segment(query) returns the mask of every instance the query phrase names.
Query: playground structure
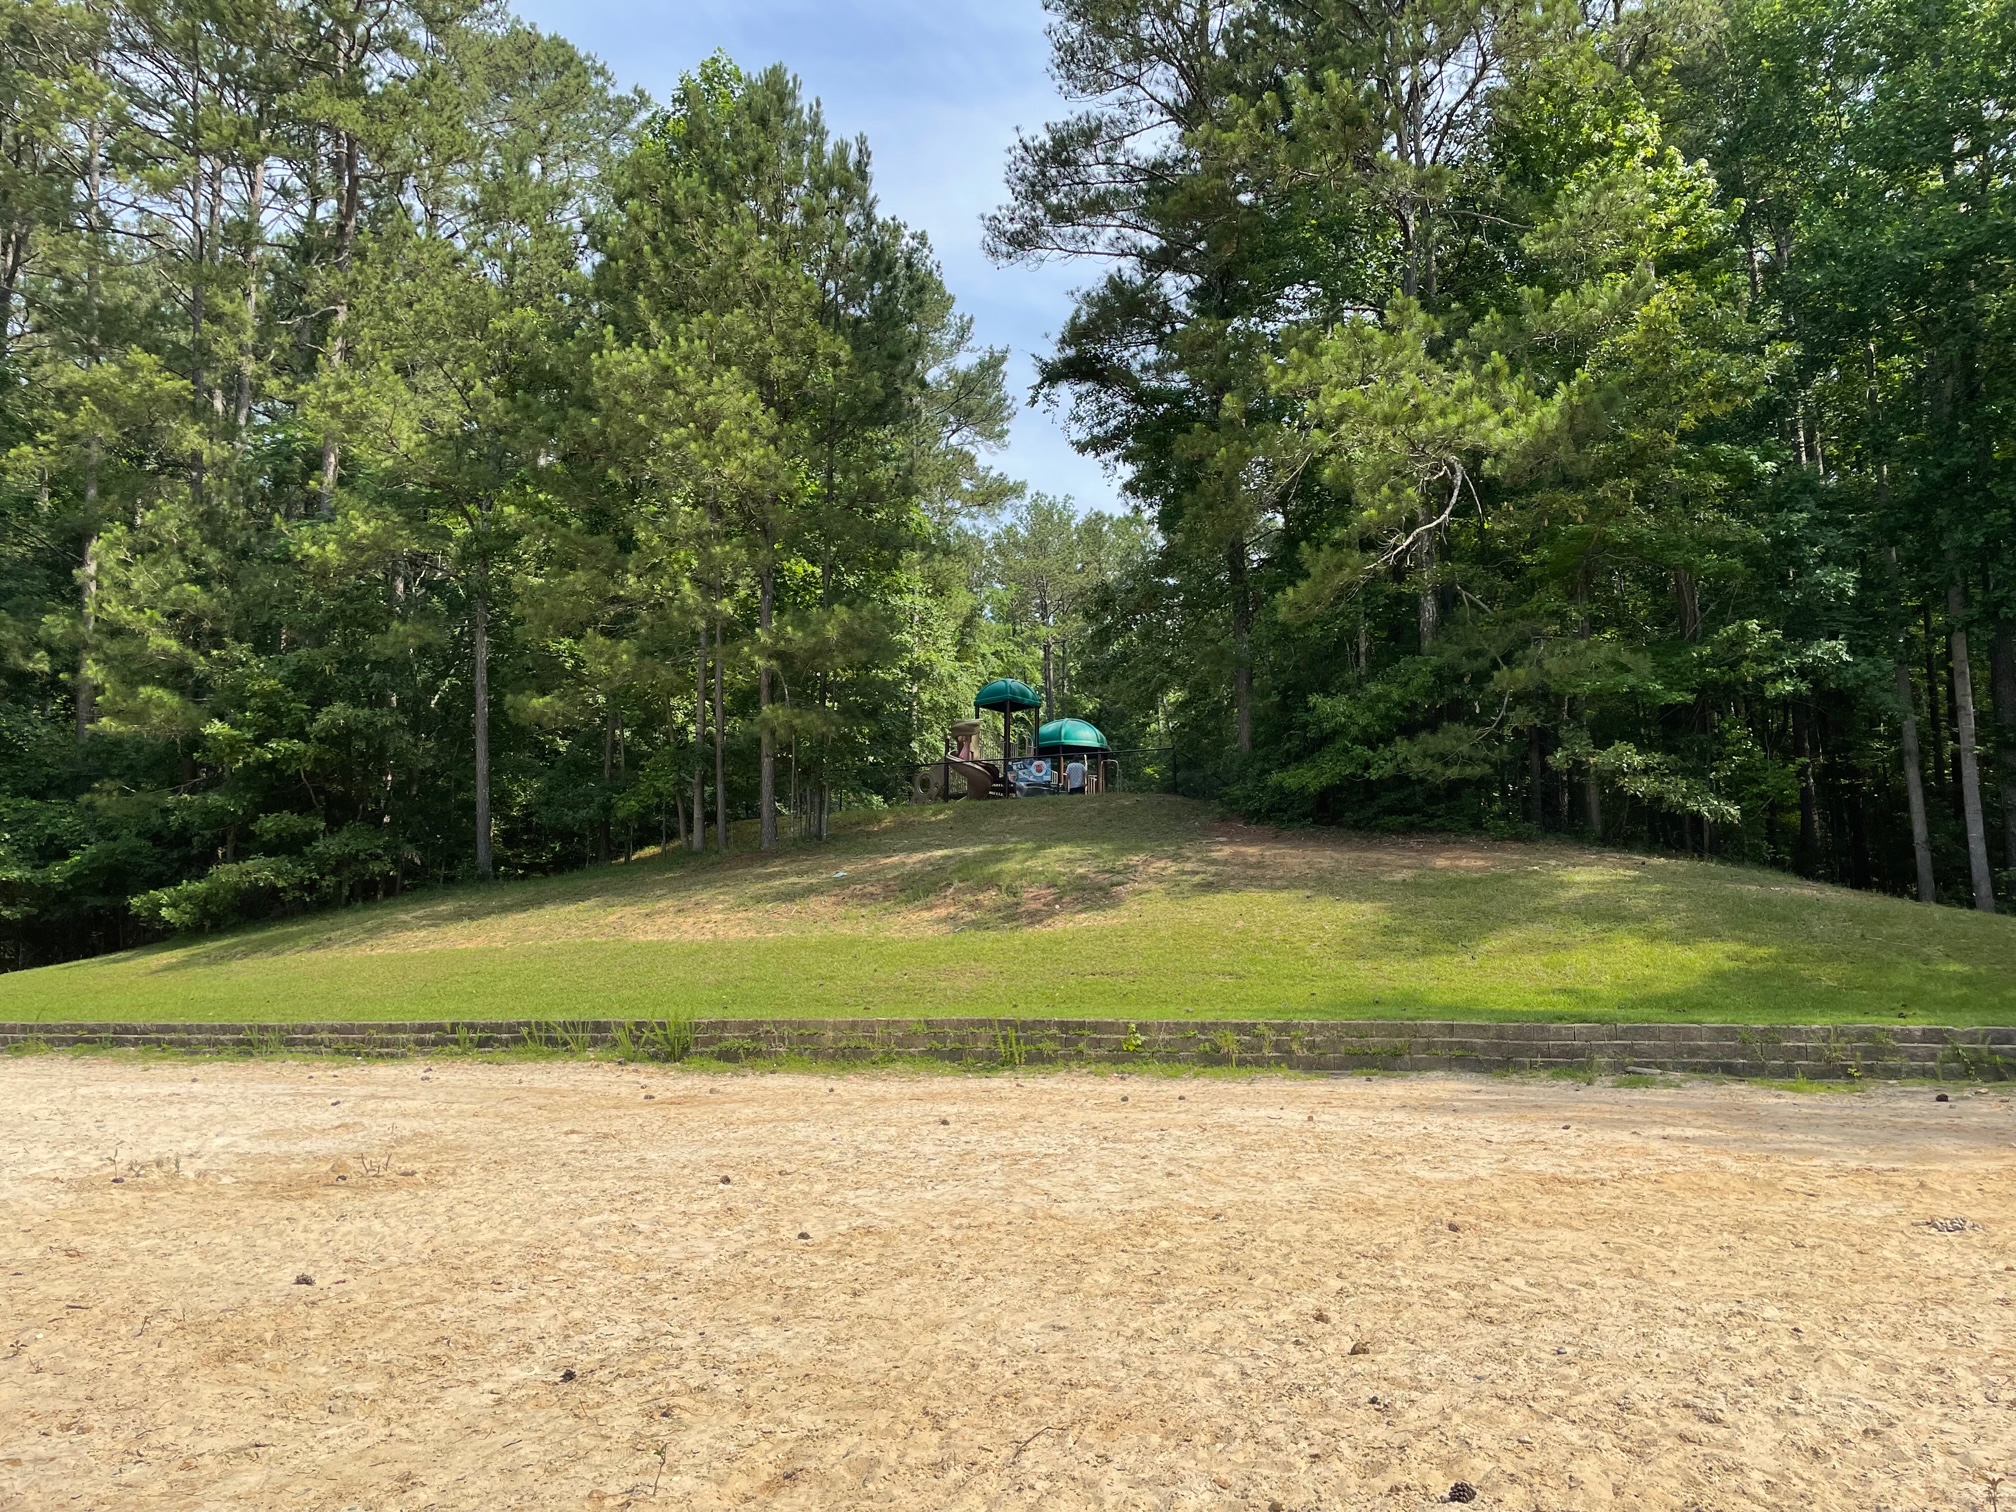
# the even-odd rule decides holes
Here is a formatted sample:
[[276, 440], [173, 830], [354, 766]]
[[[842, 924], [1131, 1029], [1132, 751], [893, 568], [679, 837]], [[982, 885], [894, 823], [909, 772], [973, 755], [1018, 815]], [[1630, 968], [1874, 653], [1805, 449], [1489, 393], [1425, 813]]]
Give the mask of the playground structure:
[[[1015, 679], [1001, 678], [989, 682], [974, 695], [975, 718], [954, 721], [940, 761], [917, 768], [913, 782], [913, 802], [1010, 798], [1066, 793], [1066, 772], [1075, 759], [1085, 766], [1084, 790], [1088, 793], [1107, 791], [1119, 782], [1119, 767], [1102, 732], [1085, 720], [1065, 717], [1038, 724], [1027, 739], [1025, 754], [1015, 754], [1017, 714], [1040, 715], [1044, 699], [1032, 687]], [[1001, 759], [984, 756], [980, 741], [984, 712], [1001, 714]]]

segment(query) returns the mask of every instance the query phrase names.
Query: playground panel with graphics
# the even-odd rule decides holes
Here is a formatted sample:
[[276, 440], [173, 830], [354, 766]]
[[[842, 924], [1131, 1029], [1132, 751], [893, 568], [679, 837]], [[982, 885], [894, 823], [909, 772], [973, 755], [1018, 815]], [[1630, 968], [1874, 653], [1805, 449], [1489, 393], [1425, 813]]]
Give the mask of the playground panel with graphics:
[[[1122, 753], [1112, 749], [1101, 731], [1086, 720], [1069, 717], [1040, 721], [1045, 699], [1036, 689], [1014, 678], [996, 678], [975, 693], [973, 718], [953, 722], [939, 760], [916, 767], [911, 791], [914, 802], [1009, 798], [1116, 791], [1122, 783]], [[1000, 717], [1000, 754], [985, 752], [983, 734], [992, 723], [992, 714]]]

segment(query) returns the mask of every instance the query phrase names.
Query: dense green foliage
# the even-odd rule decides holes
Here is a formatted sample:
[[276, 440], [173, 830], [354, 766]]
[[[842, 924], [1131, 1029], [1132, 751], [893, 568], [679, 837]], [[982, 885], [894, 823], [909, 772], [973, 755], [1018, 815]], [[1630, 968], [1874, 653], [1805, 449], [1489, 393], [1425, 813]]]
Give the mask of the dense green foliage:
[[[1158, 554], [1103, 602], [1089, 691], [1111, 732], [1173, 726], [1199, 774], [1252, 814], [1368, 825], [1554, 829], [1768, 863], [1851, 884], [1988, 905], [2016, 890], [2015, 345], [2015, 9], [2005, 0], [1604, 0], [1383, 0], [1373, 5], [1234, 0], [1051, 0], [1056, 76], [1080, 112], [1020, 144], [990, 238], [1002, 259], [1083, 258], [1102, 268], [1043, 370], [1087, 449], [1114, 462], [1161, 531]], [[1973, 699], [1987, 685], [1998, 736], [1983, 793]]]
[[663, 842], [724, 845], [731, 816], [822, 831], [833, 802], [898, 796], [986, 666], [1034, 673], [1041, 633], [989, 614], [1017, 590], [993, 584], [985, 527], [1017, 494], [979, 461], [1007, 423], [1001, 353], [976, 350], [923, 240], [875, 208], [866, 143], [834, 140], [788, 74], [707, 61], [662, 108], [615, 91], [601, 66], [489, 5], [273, 0], [221, 7], [184, 0], [34, 0], [11, 9], [0, 59], [0, 679], [0, 906], [17, 966], [460, 877], [548, 872]]
[[2016, 6], [2009, 0], [1379, 0], [1050, 0], [1055, 76], [1079, 112], [1018, 145], [989, 243], [1001, 259], [1087, 258], [1097, 270], [1040, 373], [1086, 448], [1115, 467], [1140, 515], [1083, 517], [988, 470], [1009, 415], [1001, 353], [976, 348], [923, 239], [877, 208], [865, 142], [835, 139], [787, 72], [702, 63], [662, 105], [618, 92], [598, 63], [476, 0], [21, 0], [0, 44], [0, 904], [13, 966], [456, 879], [551, 872], [659, 846], [825, 834], [834, 804], [894, 801], [978, 681], [1017, 674], [1125, 747], [1176, 747], [1183, 780], [1264, 818], [1583, 836], [1752, 861], [1851, 884], [1989, 907], [2016, 892], [2015, 260]]

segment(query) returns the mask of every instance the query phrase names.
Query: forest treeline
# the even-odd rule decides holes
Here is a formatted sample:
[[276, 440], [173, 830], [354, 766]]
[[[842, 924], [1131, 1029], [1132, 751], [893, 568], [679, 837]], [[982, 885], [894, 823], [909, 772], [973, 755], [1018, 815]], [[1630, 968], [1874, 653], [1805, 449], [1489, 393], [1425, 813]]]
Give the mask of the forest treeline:
[[1157, 552], [1103, 603], [1089, 672], [1121, 733], [1151, 711], [1174, 730], [1188, 769], [1253, 815], [1354, 824], [1556, 831], [1768, 864], [1847, 884], [1991, 909], [2016, 886], [2016, 4], [1975, 0], [1050, 0], [1055, 72], [1075, 111], [1019, 143], [989, 240], [1001, 259], [1079, 261], [1088, 284], [1041, 375], [1087, 449], [1113, 463], [1160, 534]]
[[1000, 352], [977, 349], [924, 240], [877, 208], [865, 142], [834, 137], [788, 73], [707, 60], [661, 105], [617, 90], [603, 66], [491, 6], [399, 0], [30, 0], [10, 7], [0, 57], [0, 460], [0, 896], [13, 966], [429, 883], [603, 862], [650, 844], [724, 845], [732, 820], [819, 834], [834, 802], [896, 799], [978, 682], [1000, 665], [1033, 673], [1046, 643], [1066, 637], [1084, 561], [1141, 549], [1142, 527], [1027, 498], [982, 463], [1010, 416]]
[[757, 845], [823, 832], [834, 804], [897, 801], [980, 680], [1019, 674], [1126, 746], [1175, 746], [1186, 785], [1269, 819], [1580, 835], [1746, 859], [1855, 885], [1987, 907], [2016, 890], [2016, 572], [2010, 505], [2015, 7], [2007, 0], [1049, 0], [1054, 74], [1072, 113], [1018, 142], [987, 241], [999, 260], [1078, 259], [1087, 277], [1038, 384], [1139, 512], [1082, 516], [989, 468], [1012, 412], [1002, 353], [977, 346], [924, 240], [877, 205], [866, 142], [834, 135], [787, 71], [704, 61], [661, 103], [628, 92], [569, 44], [468, 0], [22, 0], [0, 40], [0, 909], [11, 966], [431, 883], [613, 861], [644, 845], [725, 846], [730, 822], [753, 819]]

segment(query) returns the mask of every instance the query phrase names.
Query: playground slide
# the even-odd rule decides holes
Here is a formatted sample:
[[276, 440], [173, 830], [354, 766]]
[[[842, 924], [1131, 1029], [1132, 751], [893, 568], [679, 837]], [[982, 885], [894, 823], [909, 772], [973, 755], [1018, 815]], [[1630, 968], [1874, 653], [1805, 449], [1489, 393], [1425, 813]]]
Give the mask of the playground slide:
[[953, 758], [947, 763], [951, 771], [962, 777], [966, 783], [966, 798], [988, 798], [996, 795], [1000, 780], [992, 768], [974, 762]]

